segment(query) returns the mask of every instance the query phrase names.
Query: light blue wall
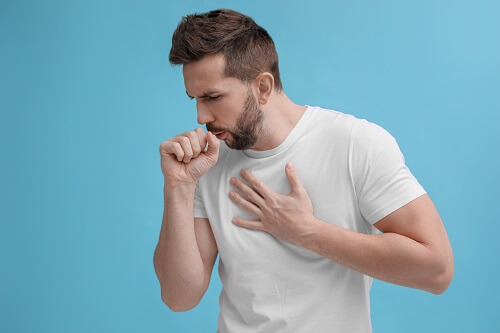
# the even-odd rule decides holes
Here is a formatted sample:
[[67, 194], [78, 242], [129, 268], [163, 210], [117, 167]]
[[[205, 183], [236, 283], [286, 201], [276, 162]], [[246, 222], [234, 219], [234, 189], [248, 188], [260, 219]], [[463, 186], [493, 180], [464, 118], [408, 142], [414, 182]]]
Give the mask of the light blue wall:
[[218, 312], [218, 296], [221, 286], [215, 268], [210, 288], [198, 308], [185, 313], [173, 313], [162, 303], [152, 261], [163, 213], [162, 178], [158, 148], [160, 143], [178, 133], [197, 127], [195, 104], [186, 98], [180, 68], [171, 68], [168, 62], [171, 35], [182, 15], [223, 7], [233, 8], [250, 15], [273, 36], [278, 48], [285, 91], [296, 103], [322, 106], [365, 118], [386, 128], [398, 141], [411, 170], [431, 196], [447, 228], [455, 254], [455, 277], [447, 292], [441, 296], [375, 281], [372, 290], [372, 316], [374, 332], [500, 332], [497, 300], [500, 296], [498, 226], [500, 74], [500, 3], [496, 1], [189, 1], [0, 1], [0, 154], [1, 162], [0, 235], [0, 332], [215, 332]]

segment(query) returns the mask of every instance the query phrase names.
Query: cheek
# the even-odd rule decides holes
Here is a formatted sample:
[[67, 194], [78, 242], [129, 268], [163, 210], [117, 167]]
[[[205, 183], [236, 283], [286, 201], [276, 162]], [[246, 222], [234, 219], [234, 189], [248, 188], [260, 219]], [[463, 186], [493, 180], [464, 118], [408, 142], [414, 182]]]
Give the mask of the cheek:
[[221, 102], [214, 105], [214, 111], [217, 116], [218, 120], [226, 125], [229, 129], [233, 129], [241, 112], [241, 108], [240, 108], [234, 103], [227, 103]]

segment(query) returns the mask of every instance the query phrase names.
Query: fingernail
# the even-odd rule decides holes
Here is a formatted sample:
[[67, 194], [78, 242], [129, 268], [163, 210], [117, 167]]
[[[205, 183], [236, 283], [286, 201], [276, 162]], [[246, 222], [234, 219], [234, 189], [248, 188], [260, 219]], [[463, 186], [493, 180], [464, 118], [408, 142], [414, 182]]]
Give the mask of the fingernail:
[[288, 164], [287, 162], [287, 167], [289, 170], [293, 170], [294, 169], [293, 164], [289, 162]]

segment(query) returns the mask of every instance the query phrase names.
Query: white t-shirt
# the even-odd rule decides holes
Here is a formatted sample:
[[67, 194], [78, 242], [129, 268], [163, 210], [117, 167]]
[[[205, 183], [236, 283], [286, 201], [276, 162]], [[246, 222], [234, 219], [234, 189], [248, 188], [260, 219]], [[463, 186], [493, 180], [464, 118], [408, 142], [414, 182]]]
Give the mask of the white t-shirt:
[[334, 262], [314, 252], [280, 240], [265, 232], [238, 227], [230, 221], [235, 216], [256, 220], [258, 219], [233, 202], [228, 196], [229, 191], [236, 189], [229, 183], [230, 177], [239, 177], [239, 170], [247, 169], [277, 193], [290, 194], [290, 186], [285, 170], [286, 162], [292, 162], [312, 202], [315, 217], [327, 223], [332, 223], [364, 234], [375, 234], [379, 231], [372, 224], [426, 192], [407, 167], [396, 140], [380, 126], [341, 112], [309, 106], [282, 144], [268, 151], [234, 150], [221, 141], [218, 163], [199, 179], [195, 193], [194, 216], [208, 218], [215, 237], [220, 257], [218, 270], [223, 287], [219, 297], [220, 311], [218, 326], [218, 333], [297, 332], [371, 332], [370, 305], [369, 294], [372, 278]]

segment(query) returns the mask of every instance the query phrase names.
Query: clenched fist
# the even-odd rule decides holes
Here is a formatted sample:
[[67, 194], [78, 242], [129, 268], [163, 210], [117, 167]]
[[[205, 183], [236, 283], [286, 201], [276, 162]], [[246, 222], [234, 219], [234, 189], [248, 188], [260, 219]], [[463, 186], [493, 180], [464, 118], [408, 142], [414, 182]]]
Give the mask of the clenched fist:
[[[212, 167], [216, 164], [218, 158], [220, 143], [218, 139], [210, 132], [206, 133], [200, 128], [196, 128], [195, 130], [186, 132], [175, 136], [160, 144], [161, 166], [165, 181], [170, 186], [176, 186], [186, 184], [193, 184]], [[205, 151], [205, 149], [208, 142], [208, 147]]]

